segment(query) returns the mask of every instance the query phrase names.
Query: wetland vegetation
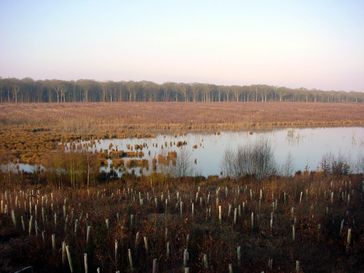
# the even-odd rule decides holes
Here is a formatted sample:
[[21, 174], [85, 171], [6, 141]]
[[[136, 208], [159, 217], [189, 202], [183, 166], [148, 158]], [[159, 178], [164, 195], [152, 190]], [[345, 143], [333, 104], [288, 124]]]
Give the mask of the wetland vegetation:
[[[364, 144], [362, 123], [364, 110], [361, 104], [268, 103], [223, 103], [219, 104], [151, 103], [74, 104], [1, 104], [1, 149], [0, 236], [1, 272], [12, 272], [29, 267], [36, 272], [297, 272], [359, 272], [364, 269], [362, 261], [364, 231], [363, 220], [364, 162], [361, 151]], [[330, 128], [294, 128], [304, 126], [342, 126]], [[174, 113], [166, 115], [172, 108]], [[315, 157], [301, 157], [310, 154]]]
[[52, 1], [0, 0], [0, 273], [364, 273], [364, 1], [289, 1], [249, 0], [125, 1]]

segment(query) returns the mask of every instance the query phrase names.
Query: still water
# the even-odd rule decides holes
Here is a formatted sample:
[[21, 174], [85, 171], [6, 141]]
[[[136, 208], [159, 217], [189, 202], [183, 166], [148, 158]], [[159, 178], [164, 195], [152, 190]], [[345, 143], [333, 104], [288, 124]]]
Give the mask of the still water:
[[[145, 146], [142, 150], [145, 155], [140, 159], [147, 159], [152, 167], [152, 159], [161, 155], [165, 155], [169, 152], [177, 151], [177, 159], [187, 158], [190, 166], [189, 174], [206, 176], [213, 175], [223, 175], [223, 158], [226, 150], [236, 150], [240, 146], [253, 144], [263, 139], [270, 143], [278, 169], [290, 162], [291, 171], [306, 170], [315, 170], [319, 168], [323, 156], [330, 154], [336, 156], [340, 156], [350, 164], [352, 172], [364, 172], [364, 127], [339, 127], [337, 128], [313, 128], [291, 129], [280, 129], [269, 131], [252, 132], [248, 131], [238, 132], [222, 132], [218, 134], [198, 133], [190, 133], [182, 136], [160, 135], [154, 138], [101, 139], [83, 149], [91, 151], [109, 151], [113, 150], [122, 151], [130, 151], [136, 144]], [[44, 167], [20, 163], [16, 164], [10, 163], [6, 165], [0, 165], [2, 171], [18, 171], [33, 172]], [[152, 168], [133, 168], [126, 170], [120, 168], [114, 169], [120, 176], [126, 171], [147, 175], [152, 172]], [[173, 172], [173, 165], [169, 167], [158, 165], [157, 172]], [[109, 172], [112, 168], [112, 161], [108, 159], [108, 165], [102, 167], [100, 171]], [[177, 148], [178, 141], [186, 144]], [[71, 147], [70, 143], [66, 145], [66, 151]], [[90, 142], [80, 141], [84, 146]], [[122, 158], [126, 162], [131, 158]]]
[[[317, 170], [324, 155], [330, 154], [343, 157], [351, 166], [353, 172], [362, 171], [363, 166], [357, 163], [364, 158], [364, 127], [340, 127], [336, 128], [313, 128], [291, 129], [279, 129], [271, 131], [253, 132], [246, 131], [242, 132], [222, 132], [219, 134], [200, 134], [192, 133], [182, 136], [160, 135], [154, 138], [143, 138], [115, 139], [99, 140], [89, 149], [94, 151], [116, 149], [119, 151], [129, 151], [128, 147], [138, 144], [144, 144], [145, 148], [143, 148], [144, 158], [150, 161], [160, 154], [165, 155], [170, 151], [177, 151], [177, 159], [183, 153], [184, 158], [187, 155], [191, 163], [193, 175], [201, 175], [205, 176], [214, 175], [220, 175], [223, 170], [223, 160], [225, 151], [229, 149], [234, 151], [240, 146], [252, 144], [262, 139], [267, 140], [271, 145], [278, 167], [290, 162], [293, 171], [308, 169], [309, 170]], [[144, 174], [149, 174], [152, 170], [142, 169], [136, 169]], [[179, 141], [188, 143], [181, 147], [173, 145]], [[106, 171], [110, 169], [110, 165], [104, 168]], [[162, 168], [158, 168], [159, 171], [166, 171]]]

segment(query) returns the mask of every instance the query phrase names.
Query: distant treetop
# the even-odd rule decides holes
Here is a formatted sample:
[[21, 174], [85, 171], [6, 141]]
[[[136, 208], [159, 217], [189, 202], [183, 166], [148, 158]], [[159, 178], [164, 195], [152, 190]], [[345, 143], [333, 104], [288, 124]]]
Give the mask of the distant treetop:
[[42, 102], [58, 103], [65, 102], [118, 102], [122, 101], [131, 102], [165, 102], [169, 101], [182, 102], [257, 102], [279, 101], [300, 102], [321, 102], [360, 103], [364, 103], [364, 93], [356, 92], [310, 90], [303, 88], [296, 89], [266, 85], [232, 86], [208, 84], [196, 83], [176, 83], [170, 82], [162, 84], [158, 84], [147, 81], [133, 82], [135, 81], [123, 81], [115, 82], [113, 81], [101, 82], [90, 80], [64, 81], [60, 80], [39, 80], [35, 81], [29, 78], [20, 79], [10, 78], [0, 78], [0, 103], [19, 103]]

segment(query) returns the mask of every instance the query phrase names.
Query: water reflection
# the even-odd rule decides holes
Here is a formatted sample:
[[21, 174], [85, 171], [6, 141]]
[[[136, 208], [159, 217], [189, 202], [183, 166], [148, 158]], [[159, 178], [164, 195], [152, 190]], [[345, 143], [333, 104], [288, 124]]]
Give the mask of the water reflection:
[[[176, 136], [160, 135], [155, 138], [146, 138], [114, 139], [100, 140], [96, 142], [92, 146], [87, 148], [91, 151], [110, 150], [125, 151], [136, 150], [132, 147], [142, 145], [144, 154], [143, 159], [147, 159], [151, 165], [152, 160], [160, 155], [167, 155], [168, 152], [177, 151], [177, 159], [181, 154], [183, 148], [189, 153], [192, 162], [195, 175], [201, 175], [205, 176], [214, 175], [220, 175], [222, 168], [222, 162], [226, 149], [232, 149], [233, 150], [242, 145], [252, 144], [262, 138], [266, 139], [271, 143], [276, 161], [280, 165], [284, 165], [290, 160], [291, 169], [295, 171], [304, 169], [315, 170], [318, 168], [323, 155], [328, 154], [340, 155], [354, 165], [360, 158], [364, 156], [364, 128], [360, 127], [342, 127], [340, 128], [318, 128], [284, 129], [261, 132], [222, 132], [218, 134], [200, 134], [192, 133], [182, 136]], [[142, 169], [138, 168], [136, 172], [141, 172], [146, 175], [152, 172], [151, 168], [147, 169]], [[166, 171], [166, 166], [158, 167], [157, 171]], [[176, 144], [182, 142], [187, 144], [179, 146]], [[88, 142], [82, 142], [84, 145]], [[125, 160], [129, 160], [126, 156]]]
[[9, 164], [4, 164], [0, 165], [0, 168], [1, 172], [13, 172], [15, 173], [20, 172], [33, 173], [37, 171], [43, 171], [44, 169], [44, 167], [40, 165], [36, 165], [21, 163], [7, 163]]
[[[113, 152], [120, 154], [121, 150], [125, 152], [122, 158], [124, 164], [132, 159], [148, 160], [148, 167], [139, 166], [132, 168], [126, 169], [121, 166], [113, 167], [111, 158], [107, 160], [107, 164], [101, 167], [100, 171], [110, 172], [113, 168], [120, 176], [125, 172], [148, 175], [155, 169], [158, 172], [173, 172], [183, 152], [188, 156], [191, 166], [190, 174], [207, 176], [214, 175], [220, 175], [222, 170], [222, 161], [226, 150], [236, 150], [239, 146], [252, 144], [263, 138], [269, 141], [273, 149], [275, 160], [279, 166], [286, 166], [289, 162], [289, 170], [294, 171], [307, 169], [315, 170], [319, 167], [322, 157], [327, 154], [339, 155], [347, 160], [352, 167], [354, 171], [363, 171], [364, 167], [359, 162], [364, 162], [364, 127], [342, 127], [338, 128], [318, 128], [284, 129], [260, 132], [223, 132], [216, 134], [204, 134], [192, 133], [182, 136], [160, 135], [154, 138], [107, 139], [90, 142], [83, 141], [66, 144], [66, 150], [70, 150], [74, 146], [80, 146], [91, 152], [105, 151], [109, 154]], [[40, 167], [28, 164], [10, 164], [0, 166], [2, 171], [19, 171], [34, 172]], [[167, 158], [169, 153], [177, 151], [177, 160], [167, 160], [165, 164], [155, 164], [161, 156]]]

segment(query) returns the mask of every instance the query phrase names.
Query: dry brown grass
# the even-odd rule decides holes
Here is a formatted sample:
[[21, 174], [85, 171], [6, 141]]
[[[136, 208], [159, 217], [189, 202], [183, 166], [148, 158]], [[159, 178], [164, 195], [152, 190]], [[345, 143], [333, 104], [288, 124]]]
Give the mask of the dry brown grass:
[[0, 104], [0, 123], [12, 125], [28, 125], [64, 129], [77, 132], [77, 129], [91, 132], [100, 131], [123, 131], [129, 136], [128, 131], [134, 133], [139, 128], [149, 129], [149, 131], [157, 132], [161, 130], [167, 130], [173, 132], [177, 129], [186, 130], [248, 129], [255, 128], [265, 128], [295, 126], [326, 126], [359, 125], [364, 124], [364, 104], [297, 103], [272, 103], [79, 103], [57, 104]]

